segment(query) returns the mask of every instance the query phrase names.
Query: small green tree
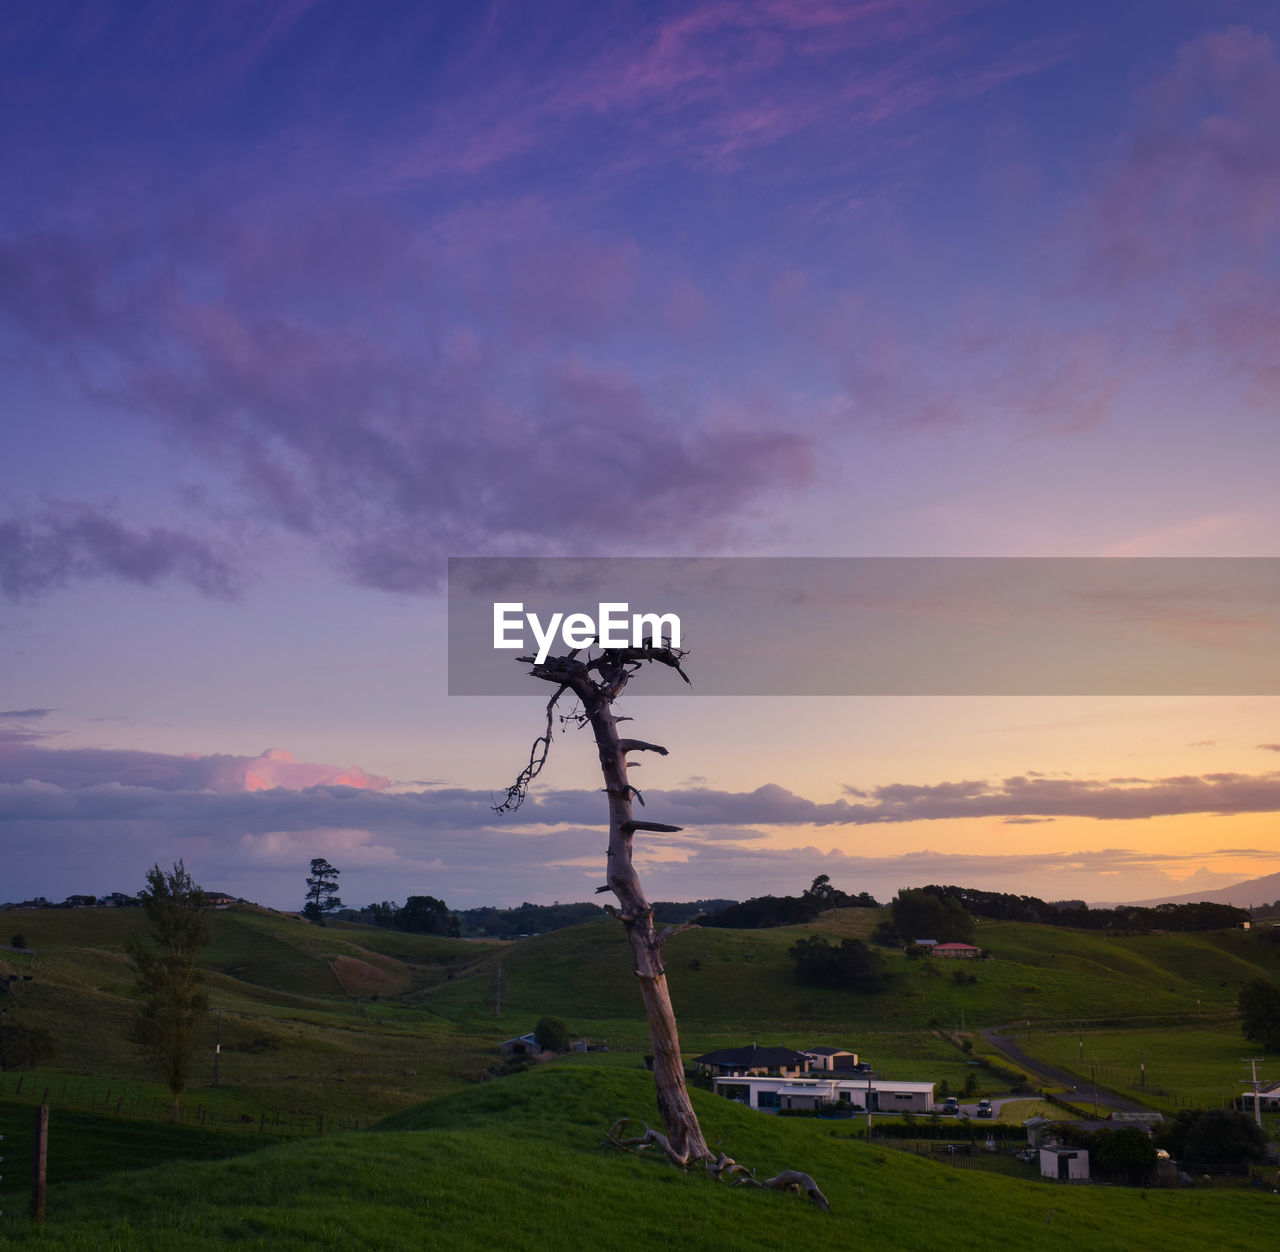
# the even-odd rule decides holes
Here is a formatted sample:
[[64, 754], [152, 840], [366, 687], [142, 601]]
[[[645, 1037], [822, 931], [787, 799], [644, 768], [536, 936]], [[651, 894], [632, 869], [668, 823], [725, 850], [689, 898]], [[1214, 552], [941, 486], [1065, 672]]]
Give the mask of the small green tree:
[[303, 911], [304, 916], [316, 924], [324, 925], [325, 914], [342, 907], [342, 902], [336, 893], [340, 872], [323, 857], [311, 859], [309, 876], [305, 879], [307, 889]]
[[1245, 1038], [1270, 1051], [1280, 1051], [1280, 986], [1262, 977], [1250, 980], [1242, 985], [1238, 994], [1238, 1006], [1241, 1017], [1241, 1031]]
[[408, 896], [404, 907], [395, 912], [393, 922], [395, 928], [411, 932], [453, 937], [459, 937], [460, 930], [457, 916], [449, 913], [447, 904], [442, 900], [432, 896], [415, 896]]
[[934, 938], [941, 942], [971, 942], [974, 934], [974, 920], [959, 901], [951, 897], [943, 897], [925, 889], [900, 889], [890, 906], [893, 929], [904, 942], [925, 938]]
[[537, 1024], [533, 1033], [538, 1047], [544, 1051], [557, 1052], [567, 1052], [571, 1045], [570, 1033], [564, 1021], [556, 1017], [544, 1016]]
[[1265, 1156], [1267, 1139], [1265, 1133], [1249, 1116], [1232, 1109], [1214, 1109], [1201, 1114], [1187, 1131], [1184, 1144], [1185, 1160], [1198, 1165], [1221, 1164], [1238, 1164], [1261, 1159]]
[[1157, 1162], [1157, 1150], [1149, 1134], [1143, 1129], [1136, 1127], [1127, 1127], [1098, 1135], [1096, 1140], [1095, 1159], [1101, 1173], [1133, 1185], [1140, 1185], [1148, 1179]]
[[145, 1001], [131, 1026], [131, 1036], [173, 1096], [173, 1121], [179, 1120], [179, 1097], [189, 1081], [203, 1018], [209, 1003], [202, 987], [204, 976], [195, 962], [212, 935], [203, 892], [179, 860], [167, 874], [156, 864], [146, 874], [146, 885], [139, 897], [145, 916], [144, 925], [126, 940], [125, 946], [137, 973], [137, 985]]

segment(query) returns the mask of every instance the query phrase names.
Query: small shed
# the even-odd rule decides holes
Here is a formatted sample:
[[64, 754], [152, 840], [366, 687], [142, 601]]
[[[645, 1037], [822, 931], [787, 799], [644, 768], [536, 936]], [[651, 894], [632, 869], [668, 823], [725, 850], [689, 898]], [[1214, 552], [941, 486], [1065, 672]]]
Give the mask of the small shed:
[[505, 1055], [535, 1055], [540, 1051], [534, 1033], [524, 1035], [506, 1040], [499, 1044], [500, 1051]]
[[1046, 1143], [1056, 1124], [1055, 1120], [1041, 1116], [1037, 1116], [1026, 1120], [1022, 1124], [1027, 1134], [1027, 1141], [1029, 1148], [1038, 1149]]
[[1042, 1146], [1039, 1150], [1039, 1159], [1041, 1176], [1062, 1181], [1086, 1181], [1090, 1178], [1089, 1165], [1089, 1154], [1087, 1149], [1059, 1145], [1054, 1146]]

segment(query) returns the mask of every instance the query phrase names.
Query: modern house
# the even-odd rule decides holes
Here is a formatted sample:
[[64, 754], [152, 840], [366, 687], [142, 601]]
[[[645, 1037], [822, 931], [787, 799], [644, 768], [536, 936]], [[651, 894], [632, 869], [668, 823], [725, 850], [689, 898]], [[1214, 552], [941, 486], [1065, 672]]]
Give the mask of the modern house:
[[231, 905], [238, 902], [237, 898], [221, 892], [204, 892], [206, 905], [216, 910], [225, 910]]
[[[1266, 1112], [1280, 1111], [1280, 1081], [1261, 1089], [1256, 1093], [1256, 1097], [1260, 1104], [1261, 1111]], [[1241, 1098], [1244, 1109], [1250, 1113], [1254, 1113], [1255, 1092], [1251, 1090], [1243, 1093]]]
[[814, 1046], [802, 1050], [802, 1054], [810, 1059], [810, 1071], [852, 1071], [858, 1064], [858, 1057], [856, 1053], [840, 1048], [821, 1046]]
[[748, 1046], [735, 1049], [723, 1049], [695, 1058], [694, 1064], [714, 1075], [749, 1075], [758, 1074], [784, 1076], [806, 1074], [810, 1068], [811, 1060], [808, 1055], [783, 1046], [762, 1047], [754, 1043]]
[[713, 1079], [714, 1090], [719, 1094], [761, 1110], [801, 1109], [805, 1110], [866, 1108], [869, 1102], [871, 1111], [927, 1113], [934, 1107], [936, 1083], [853, 1077], [839, 1078], [727, 1075]]
[[976, 959], [982, 955], [982, 949], [974, 945], [958, 942], [948, 942], [933, 945], [930, 955], [940, 958], [963, 959]]

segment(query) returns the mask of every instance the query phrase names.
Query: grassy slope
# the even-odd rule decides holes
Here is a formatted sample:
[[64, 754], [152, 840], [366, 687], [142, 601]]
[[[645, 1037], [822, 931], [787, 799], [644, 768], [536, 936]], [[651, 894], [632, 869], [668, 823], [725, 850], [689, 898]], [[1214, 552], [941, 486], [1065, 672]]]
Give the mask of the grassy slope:
[[[609, 1063], [633, 1066], [648, 1047], [624, 936], [607, 917], [512, 945], [475, 943], [345, 925], [317, 928], [291, 916], [244, 907], [214, 914], [214, 939], [205, 956], [213, 1005], [223, 1010], [222, 1089], [209, 1093], [207, 1071], [198, 1071], [192, 1092], [213, 1112], [369, 1118], [454, 1089], [485, 1070], [501, 1037], [529, 1030], [544, 1013], [563, 1017], [574, 1031], [610, 1041]], [[1162, 1027], [1226, 1012], [1244, 978], [1280, 975], [1280, 947], [1253, 933], [1119, 937], [1037, 926], [985, 924], [977, 938], [998, 959], [972, 963], [906, 960], [899, 952], [885, 954], [893, 975], [889, 991], [872, 997], [795, 985], [786, 949], [802, 935], [867, 937], [881, 915], [877, 909], [826, 913], [812, 925], [767, 931], [693, 930], [665, 950], [686, 1054], [747, 1042], [844, 1045], [868, 1055], [888, 1077], [930, 1077], [959, 1085], [968, 1071], [960, 1053], [926, 1029], [932, 1020], [949, 1029], [1032, 1019], [1033, 1039], [1078, 1020], [1156, 1018]], [[135, 910], [49, 910], [7, 913], [2, 922], [39, 952], [14, 1007], [22, 1020], [50, 1027], [63, 1042], [59, 1071], [97, 1075], [126, 1086], [142, 1077], [125, 1032], [136, 1002], [121, 943], [140, 918]], [[1182, 1073], [1155, 1079], [1167, 1087], [1186, 1087], [1190, 1080]], [[26, 969], [30, 958], [4, 953], [0, 965]], [[493, 998], [501, 968], [503, 1016], [495, 1019]], [[1222, 1076], [1200, 1077], [1201, 1088], [1216, 1091]], [[977, 976], [974, 984], [955, 982], [956, 973]]]
[[[316, 927], [290, 917], [248, 907], [213, 914], [213, 940], [203, 955], [213, 1008], [224, 1010], [220, 1091], [207, 1091], [212, 1061], [213, 1028], [186, 1103], [202, 1102], [210, 1112], [234, 1118], [245, 1112], [366, 1119], [453, 1088], [481, 1073], [492, 1056], [492, 1029], [479, 1034], [434, 1013], [425, 989], [476, 962], [484, 947], [460, 941], [339, 927]], [[59, 1081], [67, 1075], [96, 1075], [127, 1098], [160, 1094], [156, 1085], [139, 1081], [144, 1073], [126, 1036], [134, 1009], [132, 972], [121, 950], [124, 939], [140, 922], [137, 910], [86, 910], [7, 911], [2, 922], [8, 932], [22, 932], [36, 956], [4, 953], [0, 966], [34, 974], [12, 1002], [18, 1020], [50, 1028], [61, 1042], [55, 1068], [29, 1076], [23, 1097], [52, 1084], [54, 1100], [60, 1098]], [[102, 1098], [107, 1087], [74, 1081], [69, 1098]]]
[[1124, 1249], [1158, 1244], [1163, 1250], [1256, 1248], [1262, 1222], [1274, 1219], [1274, 1197], [1250, 1192], [1138, 1192], [1119, 1189], [1081, 1189], [991, 1177], [833, 1137], [824, 1123], [767, 1118], [697, 1092], [707, 1136], [762, 1172], [797, 1166], [813, 1172], [831, 1200], [833, 1212], [824, 1215], [796, 1197], [713, 1184], [699, 1173], [683, 1174], [656, 1160], [622, 1156], [596, 1147], [610, 1119], [623, 1112], [654, 1118], [652, 1091], [644, 1075], [605, 1070], [550, 1068], [472, 1088], [389, 1119], [382, 1133], [347, 1134], [280, 1146], [228, 1160], [174, 1163], [51, 1186], [49, 1223], [40, 1237], [22, 1220], [3, 1219], [0, 1229], [18, 1248], [33, 1244], [73, 1249], [215, 1249], [234, 1242], [281, 1248], [601, 1248], [622, 1243], [690, 1249], [913, 1249], [989, 1249], [996, 1242], [1013, 1246]]

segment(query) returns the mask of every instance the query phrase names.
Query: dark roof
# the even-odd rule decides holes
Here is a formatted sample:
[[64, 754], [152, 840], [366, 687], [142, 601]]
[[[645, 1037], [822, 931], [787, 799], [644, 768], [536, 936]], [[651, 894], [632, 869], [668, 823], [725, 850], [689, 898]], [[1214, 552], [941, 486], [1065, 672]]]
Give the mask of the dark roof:
[[807, 1065], [809, 1059], [803, 1054], [786, 1047], [763, 1047], [754, 1044], [735, 1049], [723, 1049], [695, 1058], [695, 1063], [721, 1067], [766, 1068], [791, 1067]]
[[846, 1054], [852, 1054], [849, 1049], [840, 1048], [825, 1046], [816, 1046], [805, 1049], [807, 1055], [815, 1055], [830, 1056]]

